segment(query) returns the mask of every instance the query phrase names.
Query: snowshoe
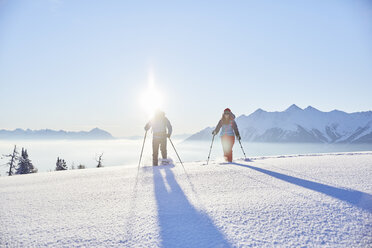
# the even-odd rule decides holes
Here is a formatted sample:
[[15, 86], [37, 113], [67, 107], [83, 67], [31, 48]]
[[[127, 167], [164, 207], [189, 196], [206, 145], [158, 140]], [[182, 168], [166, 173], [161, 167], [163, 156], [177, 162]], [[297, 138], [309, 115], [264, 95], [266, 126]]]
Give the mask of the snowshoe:
[[172, 165], [173, 164], [173, 160], [169, 158], [167, 159], [159, 159], [159, 165]]

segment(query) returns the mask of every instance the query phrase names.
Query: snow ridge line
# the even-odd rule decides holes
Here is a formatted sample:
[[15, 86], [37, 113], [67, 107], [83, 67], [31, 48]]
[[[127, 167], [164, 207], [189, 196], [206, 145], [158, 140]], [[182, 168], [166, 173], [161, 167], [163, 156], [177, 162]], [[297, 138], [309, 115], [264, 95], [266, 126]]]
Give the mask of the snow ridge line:
[[[274, 159], [285, 158], [290, 158], [307, 157], [311, 157], [332, 156], [342, 156], [363, 155], [372, 155], [372, 151], [360, 151], [358, 152], [344, 152], [324, 153], [316, 153], [302, 154], [298, 154], [280, 155], [266, 156], [248, 157], [247, 159], [241, 158], [234, 159], [234, 161], [252, 162], [256, 160]], [[215, 160], [210, 160], [210, 163], [219, 164], [217, 163], [222, 163], [226, 162], [222, 159], [213, 159]], [[198, 161], [194, 161], [194, 163], [200, 163], [204, 161], [205, 160], [196, 160]], [[202, 165], [205, 166], [205, 164]]]
[[[319, 153], [301, 154], [285, 155], [269, 156], [251, 157], [248, 159], [253, 160], [262, 160], [276, 158], [288, 158], [307, 157], [311, 157], [330, 156], [343, 156], [362, 155], [372, 155], [372, 152], [343, 152], [339, 153], [335, 152], [337, 153]], [[244, 158], [240, 158], [236, 160], [243, 160], [244, 162]]]

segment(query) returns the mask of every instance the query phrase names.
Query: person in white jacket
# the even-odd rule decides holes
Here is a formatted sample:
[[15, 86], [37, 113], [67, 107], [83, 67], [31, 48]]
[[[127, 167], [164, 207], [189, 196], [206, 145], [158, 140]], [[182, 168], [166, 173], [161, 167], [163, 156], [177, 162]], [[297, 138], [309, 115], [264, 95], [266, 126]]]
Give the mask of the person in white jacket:
[[152, 144], [153, 152], [153, 165], [156, 166], [158, 165], [158, 158], [159, 146], [161, 151], [162, 157], [163, 159], [167, 159], [167, 136], [169, 139], [172, 133], [172, 127], [170, 122], [165, 116], [165, 112], [158, 110], [155, 115], [145, 126], [145, 130], [147, 131], [151, 128], [152, 128], [153, 136]]

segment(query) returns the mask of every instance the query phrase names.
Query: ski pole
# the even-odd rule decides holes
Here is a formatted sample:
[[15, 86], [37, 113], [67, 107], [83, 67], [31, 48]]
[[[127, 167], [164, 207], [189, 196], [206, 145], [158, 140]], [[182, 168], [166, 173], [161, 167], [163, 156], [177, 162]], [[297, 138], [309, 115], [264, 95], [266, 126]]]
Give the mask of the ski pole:
[[171, 139], [169, 138], [171, 137], [168, 137], [170, 142], [171, 142], [172, 145], [181, 164], [185, 173], [192, 188], [193, 190], [193, 186], [191, 182], [188, 174], [180, 158], [174, 145]]
[[213, 135], [212, 141], [210, 147], [209, 153], [207, 161], [207, 165], [208, 165], [210, 157], [211, 152], [214, 139], [215, 135]]
[[246, 159], [246, 154], [245, 153], [242, 145], [240, 139], [238, 139], [239, 143], [244, 155], [246, 161], [247, 157]]
[[171, 137], [168, 137], [170, 142], [171, 142], [171, 143], [173, 147], [180, 162], [183, 167], [183, 164], [180, 158], [174, 145], [171, 139], [169, 138]]
[[138, 171], [139, 170], [142, 157], [144, 147], [145, 141], [146, 140], [147, 130], [146, 131], [144, 137], [143, 143], [140, 156], [138, 167]]

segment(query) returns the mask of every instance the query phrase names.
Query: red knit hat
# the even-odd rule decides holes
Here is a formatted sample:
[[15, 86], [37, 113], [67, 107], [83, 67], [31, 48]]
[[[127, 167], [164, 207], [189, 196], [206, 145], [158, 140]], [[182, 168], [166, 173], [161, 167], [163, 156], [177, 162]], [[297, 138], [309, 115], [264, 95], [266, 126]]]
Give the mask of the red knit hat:
[[231, 113], [231, 110], [228, 108], [227, 107], [224, 111], [224, 113], [229, 112]]

